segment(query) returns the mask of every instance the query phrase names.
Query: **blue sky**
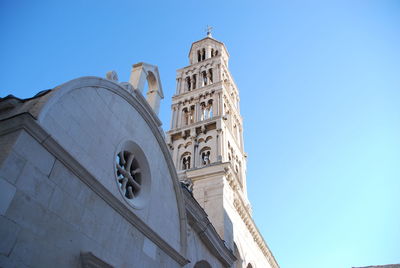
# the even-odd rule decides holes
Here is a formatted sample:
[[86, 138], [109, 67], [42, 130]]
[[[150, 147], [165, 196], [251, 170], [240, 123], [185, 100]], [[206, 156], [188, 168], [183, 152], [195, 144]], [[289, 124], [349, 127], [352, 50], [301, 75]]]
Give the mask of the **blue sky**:
[[175, 88], [175, 70], [189, 64], [187, 56], [191, 43], [205, 36], [204, 28], [208, 24], [214, 27], [213, 36], [226, 44], [231, 56], [230, 69], [240, 90], [241, 110], [244, 120], [245, 147], [248, 154], [248, 191], [258, 226], [282, 268], [335, 268], [393, 263], [400, 263], [400, 9], [400, 1], [191, 1], [36, 1], [2, 0], [0, 6], [1, 41], [0, 46], [0, 97], [11, 93], [19, 97], [30, 97], [40, 90], [48, 89], [74, 78], [87, 75], [102, 76], [109, 70], [117, 70], [121, 81], [127, 81], [132, 63], [143, 61], [159, 66], [165, 95], [160, 116], [167, 130], [169, 126], [171, 97]]

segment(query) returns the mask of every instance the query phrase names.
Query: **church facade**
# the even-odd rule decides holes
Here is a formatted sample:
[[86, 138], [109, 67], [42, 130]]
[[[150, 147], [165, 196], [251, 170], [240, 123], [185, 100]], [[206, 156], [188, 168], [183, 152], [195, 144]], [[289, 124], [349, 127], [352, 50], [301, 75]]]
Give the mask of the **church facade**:
[[[245, 161], [242, 134], [242, 124], [238, 104], [238, 91], [228, 70], [228, 52], [223, 44], [209, 36], [192, 44], [190, 52], [190, 66], [178, 70], [176, 94], [173, 98], [173, 112], [170, 131], [164, 134], [157, 116], [163, 93], [157, 66], [141, 63], [133, 65], [129, 82], [119, 82], [116, 73], [108, 72], [106, 78], [84, 77], [69, 81], [53, 89], [40, 92], [32, 98], [20, 99], [10, 95], [0, 100], [0, 267], [191, 267], [198, 268], [221, 267], [279, 267], [251, 218], [251, 211], [246, 192]], [[147, 82], [149, 92], [143, 92]]]

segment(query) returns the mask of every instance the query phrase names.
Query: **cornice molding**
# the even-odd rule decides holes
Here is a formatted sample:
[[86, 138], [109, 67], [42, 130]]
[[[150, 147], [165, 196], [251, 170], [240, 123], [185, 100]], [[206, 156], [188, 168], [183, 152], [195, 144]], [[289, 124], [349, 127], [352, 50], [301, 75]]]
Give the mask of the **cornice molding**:
[[252, 236], [254, 240], [267, 259], [270, 264], [272, 268], [280, 268], [267, 244], [263, 238], [251, 216], [244, 202], [237, 192], [235, 192], [234, 202], [234, 206], [236, 210], [242, 219], [248, 230]]
[[188, 222], [200, 237], [200, 238], [214, 256], [215, 256], [220, 260], [224, 267], [231, 267], [236, 260], [236, 258], [230, 249], [226, 246], [224, 242], [219, 236], [215, 229], [208, 218], [207, 214], [205, 212], [198, 203], [191, 195], [188, 191], [189, 190], [183, 189], [186, 208], [186, 213], [188, 218]]

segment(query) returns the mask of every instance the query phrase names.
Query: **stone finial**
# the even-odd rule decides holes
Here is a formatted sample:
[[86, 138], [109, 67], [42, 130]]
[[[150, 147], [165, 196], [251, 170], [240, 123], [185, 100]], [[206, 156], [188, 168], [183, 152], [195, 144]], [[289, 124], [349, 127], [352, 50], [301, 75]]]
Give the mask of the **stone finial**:
[[116, 82], [118, 82], [118, 76], [116, 72], [114, 71], [110, 71], [106, 73], [106, 79], [109, 80]]
[[207, 26], [206, 30], [207, 34], [207, 37], [212, 37], [212, 30], [214, 28], [208, 25]]

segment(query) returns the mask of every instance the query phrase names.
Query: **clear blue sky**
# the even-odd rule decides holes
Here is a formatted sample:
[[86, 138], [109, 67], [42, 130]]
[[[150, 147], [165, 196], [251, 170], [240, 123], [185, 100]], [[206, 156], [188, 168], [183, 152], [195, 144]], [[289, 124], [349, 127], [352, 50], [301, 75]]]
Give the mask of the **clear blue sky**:
[[0, 97], [11, 93], [19, 97], [30, 97], [38, 91], [50, 88], [74, 78], [87, 75], [102, 76], [109, 70], [117, 70], [121, 81], [128, 80], [131, 64], [141, 61], [159, 65], [165, 96], [161, 111], [161, 117], [165, 129], [169, 127], [171, 97], [175, 88], [175, 69], [188, 65], [187, 55], [191, 43], [204, 37], [204, 29], [207, 24], [214, 26], [214, 37], [225, 43], [231, 55], [230, 68], [240, 91], [246, 150], [248, 154], [248, 187], [256, 222], [282, 268], [340, 268], [400, 262], [400, 1], [198, 1], [101, 1], [97, 0], [69, 1], [39, 1], [1, 0], [0, 5]]

